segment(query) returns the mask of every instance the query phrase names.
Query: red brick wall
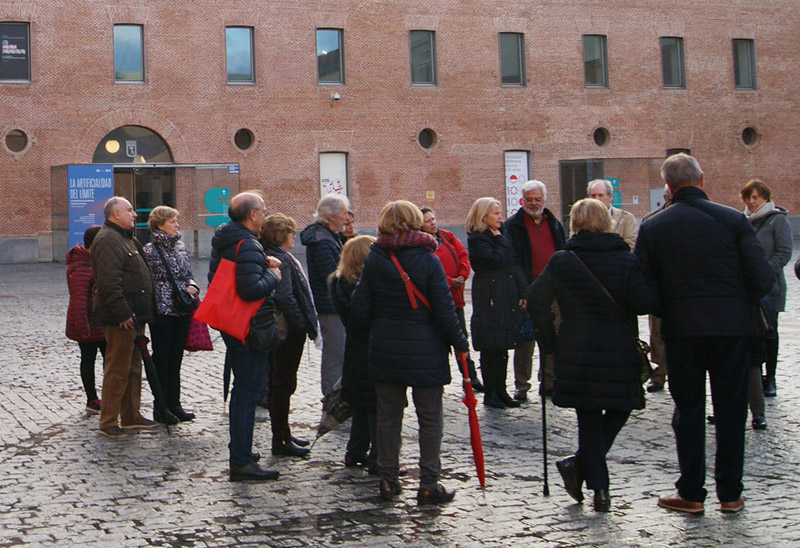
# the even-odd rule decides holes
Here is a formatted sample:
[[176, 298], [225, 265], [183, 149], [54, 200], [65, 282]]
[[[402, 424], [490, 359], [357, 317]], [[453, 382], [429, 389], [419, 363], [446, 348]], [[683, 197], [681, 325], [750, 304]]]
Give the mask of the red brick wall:
[[[135, 8], [88, 0], [14, 1], [0, 3], [0, 21], [30, 21], [32, 45], [32, 83], [0, 85], [0, 137], [12, 129], [23, 129], [33, 143], [23, 154], [12, 154], [0, 145], [0, 237], [28, 236], [50, 229], [50, 166], [90, 162], [97, 143], [117, 125], [144, 125], [163, 136], [178, 163], [240, 163], [240, 188], [262, 188], [269, 197], [269, 208], [295, 216], [301, 226], [309, 221], [319, 194], [317, 153], [340, 150], [349, 153], [350, 195], [360, 226], [372, 225], [382, 204], [402, 197], [423, 204], [426, 190], [434, 190], [440, 224], [461, 224], [473, 199], [485, 195], [504, 196], [503, 150], [530, 150], [532, 175], [549, 185], [548, 206], [559, 212], [558, 160], [584, 158], [658, 158], [669, 148], [690, 148], [703, 166], [711, 198], [739, 207], [738, 188], [750, 177], [759, 176], [771, 185], [777, 202], [793, 211], [800, 209], [797, 172], [793, 165], [800, 123], [795, 82], [800, 70], [800, 11], [795, 0], [767, 0], [716, 2], [597, 1], [513, 2], [506, 0], [419, 2], [402, 1], [260, 2], [202, 0], [144, 3]], [[144, 24], [145, 84], [113, 84], [112, 24]], [[225, 84], [224, 25], [255, 26], [256, 86]], [[316, 84], [315, 27], [344, 28], [346, 84], [338, 87]], [[436, 31], [438, 86], [410, 86], [407, 31], [411, 29]], [[497, 32], [525, 32], [526, 88], [499, 87], [497, 40]], [[608, 35], [609, 89], [583, 88], [581, 33]], [[659, 36], [684, 37], [687, 89], [662, 90]], [[758, 90], [733, 90], [731, 38], [755, 39]], [[621, 181], [623, 202], [636, 193], [642, 205], [629, 208], [639, 217], [647, 210], [647, 181]], [[232, 144], [235, 130], [245, 127], [255, 133], [255, 147], [243, 153]], [[428, 152], [416, 145], [416, 134], [427, 126], [437, 131], [439, 143]], [[185, 228], [202, 228], [195, 197], [178, 196], [192, 210], [181, 222]], [[758, 143], [749, 149], [740, 142], [740, 130], [750, 124], [761, 134]], [[611, 141], [602, 149], [592, 142], [592, 131], [600, 125], [609, 129]], [[178, 180], [179, 193], [192, 192], [190, 176]], [[339, 101], [329, 99], [334, 90], [342, 95]]]

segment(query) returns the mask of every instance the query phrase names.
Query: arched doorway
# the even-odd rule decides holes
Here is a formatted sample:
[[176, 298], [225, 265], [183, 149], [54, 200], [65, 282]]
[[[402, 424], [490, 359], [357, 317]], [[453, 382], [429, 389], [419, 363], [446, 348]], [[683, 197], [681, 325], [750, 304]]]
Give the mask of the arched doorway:
[[174, 167], [162, 165], [172, 163], [172, 155], [166, 142], [156, 133], [145, 127], [133, 125], [119, 127], [106, 134], [98, 144], [93, 155], [92, 163], [110, 164], [114, 165], [114, 194], [124, 197], [130, 201], [137, 213], [136, 236], [142, 242], [149, 241], [149, 231], [147, 227], [147, 221], [150, 211], [158, 205], [168, 205], [175, 208], [176, 198], [175, 171]]

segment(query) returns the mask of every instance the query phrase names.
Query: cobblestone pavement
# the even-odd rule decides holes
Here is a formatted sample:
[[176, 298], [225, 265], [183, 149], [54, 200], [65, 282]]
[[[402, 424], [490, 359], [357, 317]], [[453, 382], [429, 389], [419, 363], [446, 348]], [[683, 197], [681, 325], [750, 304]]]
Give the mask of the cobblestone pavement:
[[[543, 496], [542, 437], [538, 398], [518, 409], [501, 411], [478, 406], [486, 456], [487, 488], [481, 492], [474, 473], [459, 382], [446, 387], [443, 451], [443, 483], [458, 490], [454, 502], [440, 507], [418, 507], [414, 498], [417, 474], [416, 421], [411, 408], [406, 415], [402, 462], [409, 470], [399, 502], [387, 503], [379, 498], [375, 478], [342, 465], [347, 424], [319, 439], [307, 460], [269, 457], [269, 423], [257, 422], [255, 441], [267, 464], [281, 471], [281, 480], [264, 484], [227, 482], [227, 418], [221, 396], [223, 345], [217, 334], [213, 352], [187, 354], [183, 368], [184, 406], [197, 412], [197, 420], [171, 428], [135, 433], [119, 441], [97, 435], [97, 417], [84, 413], [77, 345], [63, 337], [67, 295], [63, 264], [0, 265], [0, 314], [3, 340], [0, 375], [0, 546], [217, 546], [244, 545], [280, 547], [351, 546], [779, 546], [800, 545], [800, 491], [797, 486], [800, 414], [800, 380], [793, 374], [800, 345], [800, 284], [788, 266], [789, 306], [781, 318], [781, 360], [778, 371], [778, 397], [767, 401], [768, 431], [747, 430], [746, 507], [738, 516], [718, 512], [709, 468], [707, 511], [702, 517], [677, 514], [656, 507], [656, 495], [673, 490], [677, 467], [670, 421], [672, 407], [668, 392], [648, 396], [647, 410], [634, 413], [610, 453], [612, 512], [597, 515], [589, 503], [576, 504], [566, 495], [554, 465], [554, 458], [572, 453], [576, 444], [575, 413], [548, 405], [550, 496]], [[303, 360], [291, 418], [295, 435], [312, 438], [319, 416], [319, 353], [310, 346]], [[713, 466], [713, 429], [708, 428], [709, 466]], [[207, 263], [195, 263], [197, 278], [203, 278]], [[143, 407], [150, 412], [150, 394], [143, 389]]]

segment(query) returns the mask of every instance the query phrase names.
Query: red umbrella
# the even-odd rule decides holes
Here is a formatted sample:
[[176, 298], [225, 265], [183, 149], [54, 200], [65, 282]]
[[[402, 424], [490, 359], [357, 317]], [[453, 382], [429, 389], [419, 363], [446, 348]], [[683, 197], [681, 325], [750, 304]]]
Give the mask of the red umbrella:
[[461, 364], [463, 379], [463, 384], [465, 395], [461, 400], [467, 407], [470, 432], [470, 438], [476, 470], [481, 488], [485, 488], [485, 480], [484, 457], [482, 447], [482, 443], [477, 414], [476, 413], [476, 400], [469, 376], [466, 359], [466, 353], [462, 352], [457, 352], [457, 358]]

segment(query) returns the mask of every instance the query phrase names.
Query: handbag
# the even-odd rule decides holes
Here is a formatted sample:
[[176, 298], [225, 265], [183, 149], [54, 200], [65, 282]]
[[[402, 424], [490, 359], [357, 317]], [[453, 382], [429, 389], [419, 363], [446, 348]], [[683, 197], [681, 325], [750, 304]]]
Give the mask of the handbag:
[[276, 324], [275, 314], [273, 306], [268, 306], [260, 309], [250, 320], [250, 328], [245, 341], [252, 351], [266, 353], [271, 351], [280, 346], [281, 342]]
[[235, 274], [236, 258], [243, 239], [237, 243], [233, 261], [225, 259], [220, 259], [213, 278], [208, 287], [205, 297], [195, 312], [194, 317], [210, 326], [239, 340], [243, 345], [246, 341], [246, 337], [251, 327], [251, 320], [255, 315], [265, 298], [252, 301], [245, 301], [236, 292]]
[[187, 351], [212, 351], [213, 347], [208, 327], [208, 325], [192, 316], [190, 321], [184, 348]]
[[[644, 341], [640, 339], [635, 329], [631, 325], [636, 344], [635, 345], [640, 364], [640, 381], [643, 385], [650, 378], [654, 370], [649, 359], [650, 346]], [[575, 252], [570, 251], [570, 253], [576, 260], [590, 275], [601, 288], [606, 295], [614, 304], [619, 311], [624, 312], [605, 286], [585, 264]]]
[[166, 275], [172, 287], [172, 295], [173, 305], [176, 311], [184, 314], [193, 311], [198, 305], [198, 301], [196, 297], [188, 292], [184, 289], [178, 287], [170, 268], [159, 245], [153, 244], [160, 258], [165, 270]]

